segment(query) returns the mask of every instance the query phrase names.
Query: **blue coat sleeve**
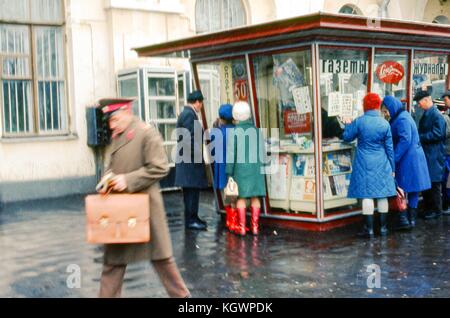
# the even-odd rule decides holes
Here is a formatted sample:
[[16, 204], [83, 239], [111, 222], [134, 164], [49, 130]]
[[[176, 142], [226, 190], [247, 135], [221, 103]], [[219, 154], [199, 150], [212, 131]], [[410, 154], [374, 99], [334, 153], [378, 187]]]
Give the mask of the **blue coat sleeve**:
[[399, 119], [397, 123], [396, 124], [398, 136], [398, 142], [395, 151], [395, 161], [396, 163], [400, 162], [403, 157], [410, 147], [411, 143], [412, 137], [411, 127], [408, 121], [404, 119]]
[[446, 134], [446, 126], [445, 119], [439, 114], [437, 114], [433, 120], [432, 128], [431, 131], [425, 133], [421, 133], [420, 136], [420, 140], [422, 144], [428, 144], [438, 142], [445, 140]]
[[355, 120], [351, 123], [346, 125], [342, 137], [345, 142], [350, 142], [354, 140], [357, 136], [358, 135], [357, 120]]
[[395, 164], [394, 157], [395, 159], [393, 144], [392, 135], [390, 127], [388, 127], [385, 137], [385, 141], [384, 142], [385, 146], [385, 150], [390, 164], [393, 172], [395, 172]]

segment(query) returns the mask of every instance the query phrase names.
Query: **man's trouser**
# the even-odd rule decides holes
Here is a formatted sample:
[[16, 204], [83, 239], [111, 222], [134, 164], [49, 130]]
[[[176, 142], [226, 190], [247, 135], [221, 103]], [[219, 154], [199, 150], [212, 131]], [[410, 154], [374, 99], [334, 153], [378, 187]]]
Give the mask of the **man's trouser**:
[[440, 213], [442, 212], [442, 199], [441, 186], [441, 182], [432, 182], [432, 188], [423, 192], [424, 201], [425, 205], [425, 209], [431, 212]]
[[[169, 296], [173, 298], [183, 298], [190, 297], [190, 294], [179, 272], [173, 257], [165, 260], [152, 261], [152, 264]], [[101, 279], [99, 297], [104, 298], [115, 298], [120, 297], [123, 283], [124, 276], [126, 269], [126, 265], [110, 265], [104, 264]]]
[[185, 208], [185, 218], [186, 224], [188, 224], [195, 221], [198, 221], [199, 200], [200, 196], [200, 189], [196, 188], [183, 188], [183, 196]]

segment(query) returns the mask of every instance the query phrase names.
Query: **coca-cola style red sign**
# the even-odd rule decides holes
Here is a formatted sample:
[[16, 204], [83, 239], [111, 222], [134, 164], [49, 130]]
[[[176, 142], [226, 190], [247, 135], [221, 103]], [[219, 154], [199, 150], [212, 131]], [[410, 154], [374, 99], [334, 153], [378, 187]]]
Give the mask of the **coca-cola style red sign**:
[[398, 84], [403, 78], [405, 74], [405, 72], [404, 68], [400, 63], [393, 61], [386, 61], [378, 66], [376, 70], [376, 74], [380, 81], [384, 83], [391, 84]]

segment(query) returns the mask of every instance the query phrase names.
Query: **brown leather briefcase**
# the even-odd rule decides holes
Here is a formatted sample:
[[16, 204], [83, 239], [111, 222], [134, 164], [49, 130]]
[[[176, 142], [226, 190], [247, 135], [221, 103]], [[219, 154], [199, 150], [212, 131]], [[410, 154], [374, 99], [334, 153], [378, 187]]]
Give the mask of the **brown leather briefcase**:
[[87, 222], [87, 239], [88, 243], [99, 244], [145, 243], [150, 241], [150, 207], [148, 194], [114, 194], [100, 195], [90, 195], [85, 198]]

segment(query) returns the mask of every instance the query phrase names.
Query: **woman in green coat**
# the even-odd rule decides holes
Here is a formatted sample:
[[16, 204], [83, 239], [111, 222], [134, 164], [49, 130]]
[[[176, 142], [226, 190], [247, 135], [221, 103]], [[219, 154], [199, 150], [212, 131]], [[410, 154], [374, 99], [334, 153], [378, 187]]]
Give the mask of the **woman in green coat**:
[[237, 213], [237, 225], [235, 228], [235, 233], [241, 235], [246, 235], [246, 201], [250, 198], [251, 208], [251, 230], [254, 235], [259, 234], [259, 219], [261, 207], [260, 198], [266, 196], [264, 165], [266, 154], [265, 156], [264, 140], [260, 130], [252, 124], [250, 106], [245, 102], [237, 102], [233, 107], [233, 118], [236, 124], [235, 128], [229, 130], [227, 140], [226, 175], [234, 179], [238, 186], [238, 199], [236, 203]]

